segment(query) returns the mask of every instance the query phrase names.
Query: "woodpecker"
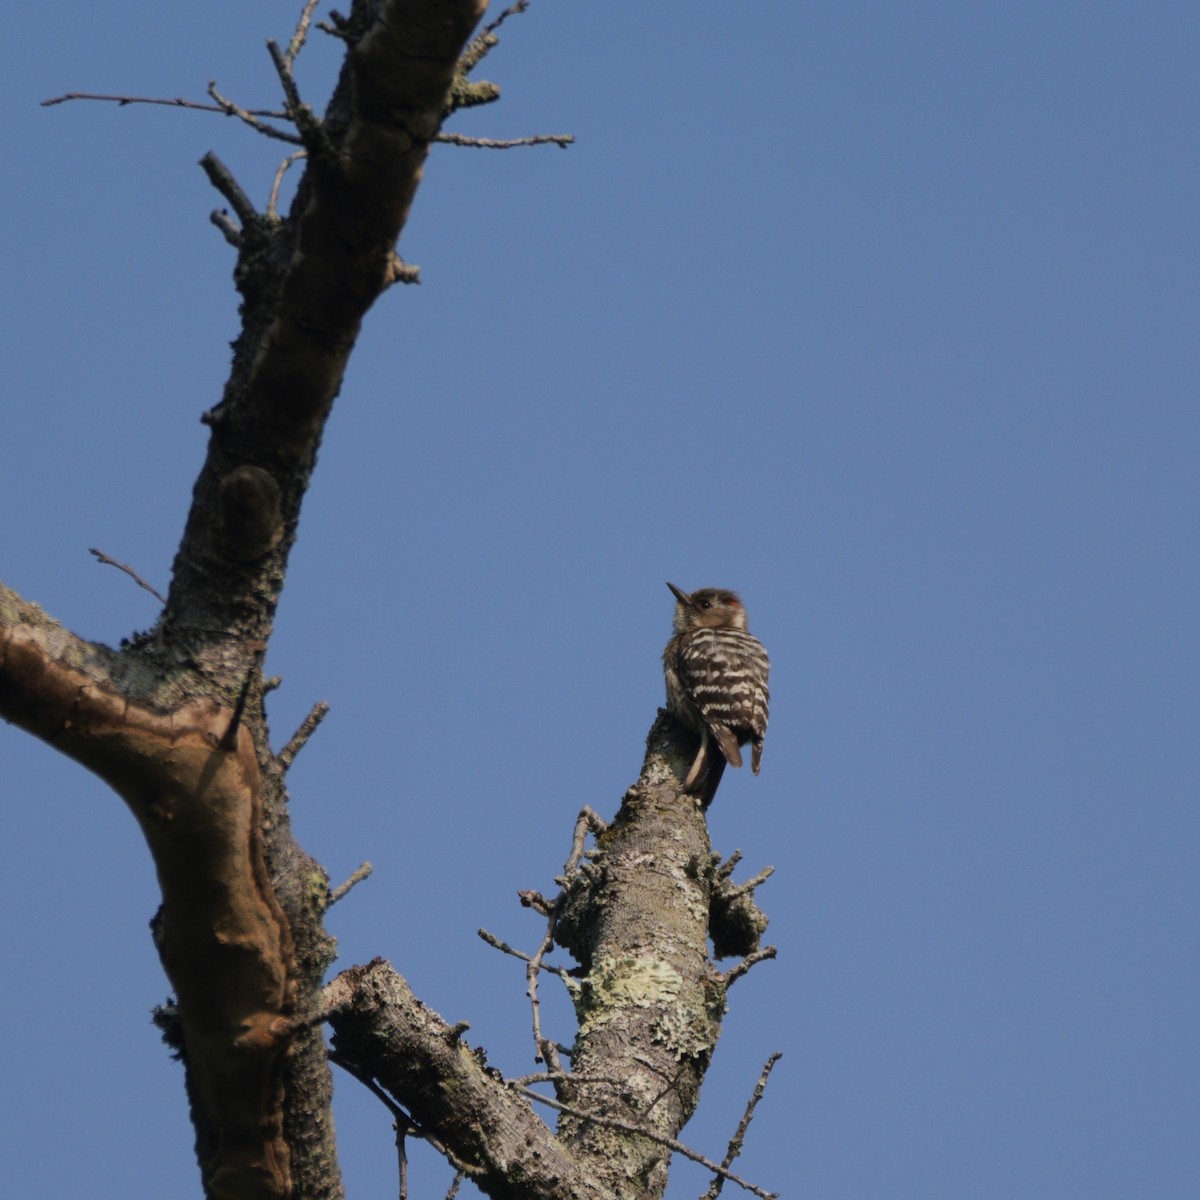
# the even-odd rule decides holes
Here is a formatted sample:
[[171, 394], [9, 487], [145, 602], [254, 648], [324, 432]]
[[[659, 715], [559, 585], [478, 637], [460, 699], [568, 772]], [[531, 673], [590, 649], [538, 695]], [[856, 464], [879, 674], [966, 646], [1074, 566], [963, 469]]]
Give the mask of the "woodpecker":
[[[704, 588], [688, 594], [670, 583], [666, 584], [677, 599], [673, 622], [674, 632], [663, 653], [668, 708], [677, 720], [700, 737], [700, 748], [683, 784], [689, 792], [708, 774], [705, 766], [710, 738], [716, 742], [725, 761], [734, 767], [742, 767], [741, 745], [752, 743], [752, 771], [759, 773], [769, 706], [768, 676], [770, 663], [764, 646], [748, 632], [745, 610], [737, 593], [721, 588]], [[725, 765], [718, 760], [716, 777], [706, 789], [710, 797]]]

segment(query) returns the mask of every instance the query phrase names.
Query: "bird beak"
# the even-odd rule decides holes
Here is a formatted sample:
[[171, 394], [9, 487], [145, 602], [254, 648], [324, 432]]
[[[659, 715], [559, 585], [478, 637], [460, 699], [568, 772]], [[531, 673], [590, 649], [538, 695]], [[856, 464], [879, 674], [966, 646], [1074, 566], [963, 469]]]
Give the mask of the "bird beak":
[[672, 583], [668, 582], [666, 585], [675, 596], [679, 602], [687, 606], [691, 606], [691, 596], [682, 591]]

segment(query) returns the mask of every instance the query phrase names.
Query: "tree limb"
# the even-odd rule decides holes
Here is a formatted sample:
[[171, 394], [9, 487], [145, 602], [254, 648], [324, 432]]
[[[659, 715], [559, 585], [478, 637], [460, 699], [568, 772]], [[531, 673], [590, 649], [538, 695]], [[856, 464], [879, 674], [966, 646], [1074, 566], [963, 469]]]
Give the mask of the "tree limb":
[[418, 1001], [407, 984], [389, 964], [380, 960], [342, 972], [325, 989], [336, 1054], [353, 1062], [399, 1102], [422, 1128], [437, 1130], [439, 1139], [470, 1172], [476, 1185], [497, 1200], [564, 1200], [568, 1197], [603, 1199], [610, 1194], [560, 1143], [523, 1098], [512, 1090], [483, 1060], [481, 1052], [472, 1052], [440, 1017]]
[[141, 826], [157, 866], [164, 901], [156, 929], [160, 955], [177, 994], [193, 1095], [205, 1114], [221, 1154], [210, 1181], [215, 1194], [234, 1179], [283, 1195], [289, 1187], [279, 1071], [292, 1004], [290, 927], [267, 880], [261, 853], [261, 781], [252, 734], [231, 724], [232, 711], [203, 697], [184, 701], [166, 710], [130, 699], [139, 684], [129, 658], [81, 641], [0, 585], [0, 714], [96, 773], [121, 794]]

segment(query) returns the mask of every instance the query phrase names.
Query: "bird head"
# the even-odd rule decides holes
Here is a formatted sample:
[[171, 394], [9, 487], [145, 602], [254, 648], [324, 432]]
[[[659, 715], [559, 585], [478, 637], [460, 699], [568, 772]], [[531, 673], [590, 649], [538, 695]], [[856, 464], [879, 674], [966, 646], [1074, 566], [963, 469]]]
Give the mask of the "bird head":
[[719, 588], [704, 588], [688, 594], [668, 581], [667, 585], [677, 600], [674, 616], [674, 627], [676, 632], [681, 633], [700, 628], [730, 628], [745, 630], [747, 626], [746, 612], [736, 592]]

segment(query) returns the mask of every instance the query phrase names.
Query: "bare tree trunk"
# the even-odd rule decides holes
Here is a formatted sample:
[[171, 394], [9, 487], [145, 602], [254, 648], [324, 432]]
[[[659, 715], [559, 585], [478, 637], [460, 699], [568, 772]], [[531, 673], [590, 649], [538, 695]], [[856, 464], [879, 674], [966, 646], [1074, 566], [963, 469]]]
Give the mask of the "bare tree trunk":
[[403, 274], [393, 249], [410, 210], [430, 144], [453, 108], [496, 97], [496, 88], [467, 79], [496, 38], [487, 32], [467, 46], [485, 0], [356, 0], [342, 31], [348, 47], [341, 77], [323, 121], [300, 104], [283, 51], [275, 58], [308, 164], [288, 217], [257, 213], [220, 162], [210, 154], [202, 164], [241, 222], [221, 221], [238, 250], [236, 274], [244, 321], [223, 398], [205, 418], [212, 431], [163, 610], [154, 629], [118, 651], [84, 641], [0, 583], [0, 714], [107, 780], [135, 814], [153, 857], [163, 897], [154, 936], [177, 999], [158, 1021], [183, 1059], [204, 1192], [215, 1200], [341, 1197], [330, 1107], [332, 1086], [321, 1024], [332, 1020], [339, 1059], [397, 1105], [492, 1197], [658, 1197], [665, 1187], [671, 1143], [691, 1114], [719, 1032], [729, 982], [709, 962], [708, 937], [718, 953], [756, 956], [765, 920], [711, 856], [703, 811], [679, 786], [693, 746], [667, 717], [655, 724], [641, 778], [586, 859], [580, 832], [562, 896], [542, 903], [552, 936], [582, 964], [574, 992], [580, 1026], [569, 1073], [550, 1042], [540, 1044], [563, 1114], [556, 1134], [534, 1113], [528, 1094], [498, 1078], [380, 961], [344, 973], [322, 990], [335, 949], [322, 924], [330, 899], [327, 874], [294, 842], [286, 808], [285, 774], [293, 752], [273, 753], [265, 715], [262, 664], [321, 435], [367, 308]]

